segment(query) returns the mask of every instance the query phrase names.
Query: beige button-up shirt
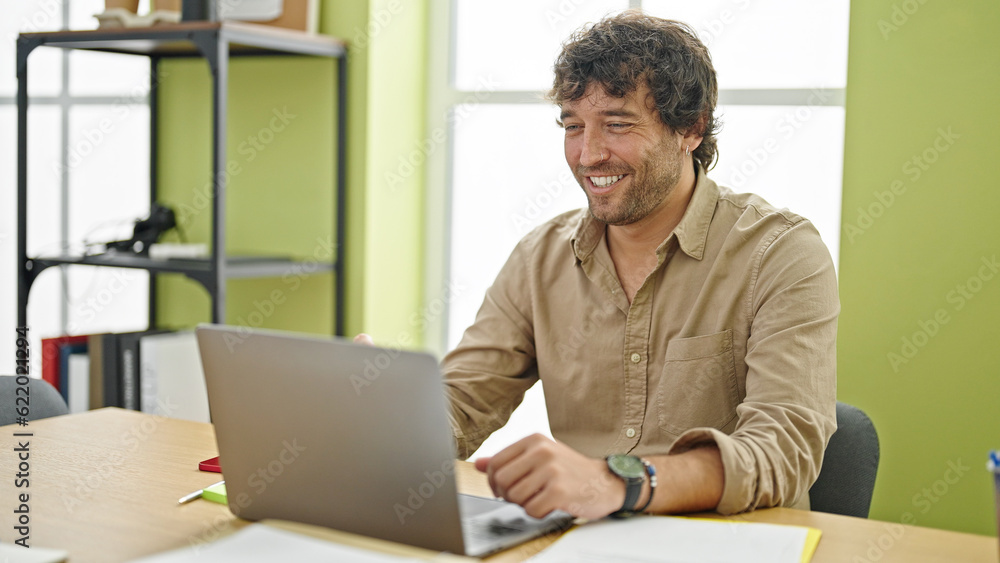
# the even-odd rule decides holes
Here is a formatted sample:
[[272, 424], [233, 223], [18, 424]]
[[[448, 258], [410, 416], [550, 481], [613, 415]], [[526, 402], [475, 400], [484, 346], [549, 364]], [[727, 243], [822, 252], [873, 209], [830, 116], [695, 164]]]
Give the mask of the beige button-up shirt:
[[724, 494], [716, 510], [725, 514], [769, 506], [808, 506], [808, 489], [816, 479], [828, 439], [835, 430], [837, 282], [830, 255], [812, 223], [786, 210], [777, 210], [756, 195], [731, 193], [699, 172], [695, 190], [680, 224], [657, 249], [658, 264], [629, 304], [606, 244], [606, 226], [583, 209], [561, 215], [529, 233], [517, 246], [489, 290], [473, 325], [443, 363], [458, 454], [467, 458], [493, 432], [504, 424], [529, 387], [542, 380], [552, 436], [586, 455], [601, 457], [614, 453], [645, 455], [675, 453], [706, 443], [717, 443], [725, 470]]

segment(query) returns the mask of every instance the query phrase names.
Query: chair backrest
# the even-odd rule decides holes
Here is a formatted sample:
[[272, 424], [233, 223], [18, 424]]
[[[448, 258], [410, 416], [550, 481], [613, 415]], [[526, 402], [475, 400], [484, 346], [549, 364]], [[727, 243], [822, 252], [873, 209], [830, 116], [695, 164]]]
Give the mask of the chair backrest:
[[[31, 421], [49, 417], [67, 414], [68, 410], [66, 403], [58, 391], [47, 382], [41, 379], [29, 378], [28, 391], [29, 413], [27, 420]], [[17, 410], [17, 397], [25, 396], [16, 392], [17, 384], [15, 376], [0, 376], [0, 426], [15, 423], [18, 417]]]
[[826, 449], [819, 477], [809, 492], [811, 509], [816, 511], [867, 518], [869, 513], [878, 465], [880, 452], [877, 432], [871, 420], [863, 411], [849, 404], [838, 402], [836, 408], [838, 429], [832, 436]]

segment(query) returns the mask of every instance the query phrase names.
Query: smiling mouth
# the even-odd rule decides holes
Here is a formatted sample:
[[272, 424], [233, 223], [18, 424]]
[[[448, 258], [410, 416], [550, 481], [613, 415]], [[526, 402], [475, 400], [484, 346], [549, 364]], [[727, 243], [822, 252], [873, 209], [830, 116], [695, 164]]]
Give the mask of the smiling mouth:
[[595, 187], [604, 188], [612, 186], [625, 177], [624, 173], [619, 175], [609, 176], [592, 176], [588, 177], [591, 182]]

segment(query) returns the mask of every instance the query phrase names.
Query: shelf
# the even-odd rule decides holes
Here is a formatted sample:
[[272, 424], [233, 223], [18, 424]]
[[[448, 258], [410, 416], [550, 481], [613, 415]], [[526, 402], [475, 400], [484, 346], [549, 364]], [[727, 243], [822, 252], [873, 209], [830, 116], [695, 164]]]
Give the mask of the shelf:
[[[122, 255], [67, 256], [63, 255], [28, 258], [27, 268], [34, 278], [47, 268], [55, 266], [74, 265], [139, 269], [155, 273], [177, 273], [185, 275], [202, 284], [211, 292], [216, 289], [216, 271], [211, 259], [151, 259], [147, 257]], [[222, 274], [223, 279], [246, 279], [274, 277], [312, 275], [325, 272], [337, 272], [338, 268], [335, 263], [310, 261], [306, 262], [282, 257], [252, 256], [229, 256], [223, 261]]]
[[[81, 265], [143, 269], [156, 272], [191, 274], [210, 273], [213, 267], [210, 259], [151, 259], [146, 257], [121, 255], [113, 256], [96, 255], [92, 256], [48, 256], [29, 258], [33, 269], [36, 273], [49, 267], [63, 265]], [[230, 256], [225, 259], [224, 264], [225, 277], [230, 279], [281, 276], [287, 273], [293, 273], [305, 266], [309, 266], [310, 272], [335, 271], [336, 265], [331, 263], [303, 262], [286, 258], [274, 257]]]
[[[141, 28], [109, 28], [93, 30], [23, 33], [17, 38], [18, 176], [18, 326], [26, 326], [28, 299], [31, 287], [40, 272], [51, 266], [78, 265], [143, 269], [150, 272], [149, 317], [151, 324], [156, 318], [156, 273], [181, 273], [202, 284], [211, 296], [211, 322], [222, 322], [226, 317], [226, 279], [258, 278], [333, 272], [334, 334], [344, 334], [344, 240], [346, 236], [347, 53], [345, 43], [331, 37], [244, 22], [189, 22]], [[145, 56], [150, 59], [150, 203], [157, 201], [157, 183], [159, 67], [165, 58], [196, 57], [206, 60], [210, 71], [212, 116], [210, 178], [216, 179], [212, 183], [210, 247], [226, 249], [227, 121], [229, 59], [238, 56], [283, 55], [324, 57], [335, 61], [335, 119], [336, 137], [335, 176], [334, 240], [338, 241], [333, 259], [330, 263], [299, 262], [285, 258], [211, 256], [204, 259], [153, 260], [136, 256], [58, 256], [30, 258], [27, 253], [27, 225], [28, 173], [27, 138], [29, 97], [27, 93], [29, 55], [39, 46]]]
[[20, 35], [21, 41], [63, 48], [162, 57], [197, 57], [202, 56], [195, 44], [201, 37], [217, 33], [220, 39], [230, 44], [230, 56], [247, 55], [311, 55], [327, 57], [342, 57], [347, 52], [344, 43], [328, 36], [312, 34], [264, 25], [228, 21], [224, 22], [192, 22], [140, 28], [118, 28], [72, 31], [25, 33]]

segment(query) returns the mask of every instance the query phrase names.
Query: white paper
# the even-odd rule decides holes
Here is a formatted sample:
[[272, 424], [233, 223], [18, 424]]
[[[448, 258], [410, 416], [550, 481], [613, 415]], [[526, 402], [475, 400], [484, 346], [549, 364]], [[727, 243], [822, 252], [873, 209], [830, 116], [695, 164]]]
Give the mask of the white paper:
[[801, 527], [755, 523], [703, 520], [657, 516], [637, 516], [626, 520], [604, 520], [588, 523], [571, 531], [530, 561], [538, 563], [553, 563], [570, 562], [587, 563], [615, 561], [677, 563], [728, 563], [734, 561], [745, 563], [800, 563], [809, 529]]
[[0, 543], [0, 561], [7, 563], [62, 563], [66, 561], [68, 556], [67, 551], [34, 547], [26, 548], [14, 544]]
[[354, 563], [391, 563], [412, 562], [420, 560], [394, 556], [333, 543], [255, 523], [229, 536], [208, 544], [182, 548], [133, 561], [133, 563], [188, 563], [192, 562], [233, 563], [244, 563], [248, 561], [350, 561]]

